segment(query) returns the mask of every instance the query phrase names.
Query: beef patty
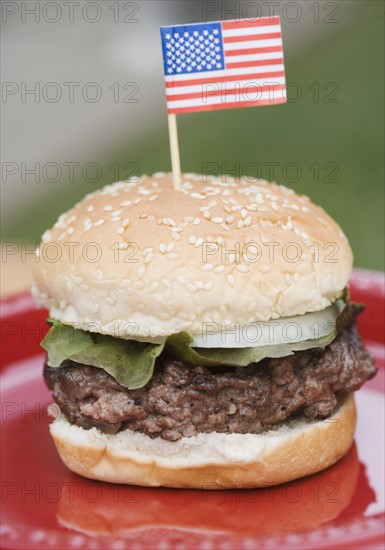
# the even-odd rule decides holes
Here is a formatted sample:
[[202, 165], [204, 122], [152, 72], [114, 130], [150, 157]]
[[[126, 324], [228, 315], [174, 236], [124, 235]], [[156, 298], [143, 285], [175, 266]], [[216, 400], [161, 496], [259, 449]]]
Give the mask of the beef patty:
[[360, 339], [354, 323], [342, 330], [331, 344], [324, 349], [314, 349], [277, 359], [267, 359], [247, 367], [228, 367], [204, 368], [185, 363], [163, 355], [157, 360], [153, 377], [147, 385], [141, 389], [129, 390], [117, 383], [113, 377], [101, 369], [68, 361], [63, 362], [59, 368], [44, 367], [45, 380], [61, 410], [70, 422], [86, 429], [96, 427], [103, 432], [111, 434], [128, 429], [172, 441], [195, 435], [200, 432], [259, 433], [295, 415], [302, 414], [309, 418], [324, 418], [332, 414], [337, 405], [336, 394], [357, 391], [365, 381], [373, 377], [376, 372], [372, 359]]

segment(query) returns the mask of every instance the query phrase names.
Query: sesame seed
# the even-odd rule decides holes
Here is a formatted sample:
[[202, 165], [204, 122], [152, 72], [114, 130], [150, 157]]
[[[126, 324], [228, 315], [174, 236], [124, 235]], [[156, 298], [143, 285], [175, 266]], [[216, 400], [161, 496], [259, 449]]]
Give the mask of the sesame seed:
[[151, 195], [148, 200], [152, 202], [153, 201], [157, 200], [158, 199], [158, 195], [154, 194], [155, 195]]
[[249, 272], [249, 269], [245, 266], [241, 264], [240, 264], [238, 265], [237, 265], [236, 269], [240, 272], [245, 273]]
[[214, 217], [216, 218], [212, 218], [212, 221], [216, 223], [221, 223], [223, 222], [223, 218], [221, 217]]
[[207, 196], [197, 193], [193, 192], [195, 193], [191, 193], [191, 197], [198, 199], [205, 199], [206, 197]]
[[198, 217], [194, 219], [193, 224], [194, 225], [199, 225], [201, 221], [202, 220]]
[[231, 224], [234, 220], [234, 216], [232, 214], [230, 217], [229, 215], [226, 219], [226, 223], [227, 223]]
[[191, 244], [195, 244], [196, 240], [196, 237], [195, 236], [191, 236], [189, 239], [189, 243]]
[[265, 212], [269, 209], [265, 206], [259, 206], [257, 210], [261, 212]]
[[146, 265], [150, 263], [152, 260], [154, 256], [152, 253], [148, 253], [150, 254], [147, 254], [145, 259], [144, 262]]
[[96, 278], [99, 280], [103, 280], [103, 273], [98, 267], [96, 270]]
[[211, 217], [210, 213], [207, 211], [206, 210], [203, 214], [204, 218], [206, 219], [210, 219]]
[[144, 266], [142, 266], [138, 269], [137, 274], [138, 278], [142, 278], [145, 273], [145, 271], [146, 271]]
[[105, 205], [104, 207], [104, 211], [111, 211], [113, 210], [113, 206], [109, 205]]
[[167, 278], [162, 278], [161, 281], [163, 285], [167, 288], [172, 288], [172, 286], [171, 281]]
[[204, 289], [208, 291], [209, 289], [210, 291], [213, 286], [214, 282], [212, 280], [208, 282], [204, 285]]
[[278, 206], [276, 202], [271, 202], [271, 205], [272, 209], [278, 212], [279, 212], [279, 210]]
[[252, 216], [248, 216], [244, 221], [244, 225], [246, 226], [250, 226], [252, 222]]
[[201, 238], [196, 239], [195, 245], [196, 247], [200, 247], [204, 242], [204, 239], [200, 237]]
[[221, 266], [217, 266], [214, 270], [215, 273], [221, 273], [225, 270], [225, 266], [223, 265], [219, 265]]
[[174, 227], [176, 226], [176, 222], [170, 218], [163, 218], [163, 220], [162, 220], [164, 224], [170, 226]]
[[202, 281], [198, 280], [197, 280], [193, 282], [195, 283], [194, 284], [196, 288], [200, 290], [204, 288], [204, 283]]
[[246, 209], [244, 208], [242, 208], [241, 212], [241, 216], [244, 220], [248, 215], [248, 213]]
[[188, 283], [186, 285], [187, 290], [189, 290], [191, 292], [195, 292], [197, 289], [194, 284]]
[[175, 240], [180, 240], [181, 237], [180, 236], [177, 232], [173, 231], [171, 231], [171, 237]]
[[72, 227], [68, 227], [66, 231], [68, 235], [69, 234], [72, 234], [74, 232], [74, 228]]
[[232, 274], [228, 274], [230, 275], [227, 275], [227, 281], [230, 286], [234, 287], [235, 285], [235, 279], [233, 275]]
[[100, 226], [100, 225], [104, 224], [105, 220], [104, 219], [100, 219], [96, 221], [96, 223], [95, 221], [93, 225], [96, 226]]
[[92, 212], [94, 210], [94, 206], [90, 205], [89, 205], [86, 210], [88, 211], [86, 212]]
[[125, 230], [124, 231], [124, 227], [121, 227], [121, 226], [117, 228], [116, 232], [119, 234], [123, 234]]
[[144, 284], [140, 281], [135, 281], [133, 284], [134, 289], [138, 290], [142, 290], [144, 288]]
[[132, 201], [122, 201], [124, 202], [120, 203], [121, 206], [126, 207], [131, 205], [132, 203]]
[[166, 244], [164, 243], [160, 243], [159, 248], [160, 253], [163, 254], [166, 252]]
[[204, 271], [208, 271], [212, 269], [213, 268], [213, 264], [207, 263], [205, 263], [202, 267], [201, 269]]
[[217, 205], [217, 201], [213, 200], [211, 200], [208, 204], [209, 207], [212, 208], [216, 206]]
[[259, 271], [263, 272], [267, 272], [271, 269], [269, 265], [265, 264], [263, 264], [258, 267]]
[[156, 292], [158, 290], [159, 286], [158, 282], [154, 281], [154, 283], [153, 281], [149, 287], [149, 292], [152, 293]]
[[166, 249], [167, 252], [171, 252], [174, 248], [175, 247], [175, 243], [170, 242], [172, 243], [167, 244]]

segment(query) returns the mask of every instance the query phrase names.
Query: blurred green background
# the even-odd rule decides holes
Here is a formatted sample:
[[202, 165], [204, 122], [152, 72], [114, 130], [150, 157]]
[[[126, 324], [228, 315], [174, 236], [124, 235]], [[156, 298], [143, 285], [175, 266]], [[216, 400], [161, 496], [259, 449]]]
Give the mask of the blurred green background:
[[[347, 1], [330, 3], [338, 6], [337, 23], [319, 23], [315, 37], [310, 24], [304, 30], [298, 21], [296, 33], [287, 28], [294, 23], [282, 21], [289, 100], [287, 104], [273, 107], [248, 108], [178, 116], [180, 150], [184, 171], [204, 172], [205, 163], [214, 163], [215, 171], [229, 173], [235, 168], [241, 171], [250, 162], [248, 175], [269, 178], [269, 164], [275, 163], [275, 180], [311, 197], [337, 220], [350, 240], [354, 253], [356, 266], [384, 270], [384, 2], [376, 1]], [[41, 233], [54, 222], [58, 215], [87, 193], [113, 180], [112, 164], [117, 163], [121, 166], [120, 180], [126, 175], [125, 162], [135, 161], [141, 174], [170, 169], [165, 99], [158, 83], [163, 79], [159, 48], [156, 53], [158, 66], [154, 78], [158, 84], [151, 101], [156, 103], [159, 114], [157, 123], [146, 122], [146, 127], [136, 140], [131, 137], [136, 131], [127, 116], [126, 133], [104, 142], [98, 162], [104, 167], [101, 179], [95, 185], [78, 177], [75, 184], [55, 185], [55, 194], [40, 194], [38, 202], [32, 201], [3, 227], [3, 239], [39, 240]], [[197, 14], [188, 2], [182, 2], [177, 15], [161, 16], [150, 21], [155, 33], [160, 25], [193, 21]], [[304, 31], [306, 36], [298, 45], [295, 34]], [[303, 8], [311, 4], [305, 1], [300, 3]], [[261, 168], [258, 175], [255, 169], [255, 164]], [[325, 18], [326, 11], [321, 11], [320, 16]]]

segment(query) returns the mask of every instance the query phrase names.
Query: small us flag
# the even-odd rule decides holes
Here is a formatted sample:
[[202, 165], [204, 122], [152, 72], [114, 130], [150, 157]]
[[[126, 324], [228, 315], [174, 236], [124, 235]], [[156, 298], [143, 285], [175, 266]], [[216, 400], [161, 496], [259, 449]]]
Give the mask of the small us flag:
[[208, 110], [278, 104], [286, 102], [286, 90], [280, 17], [266, 17], [253, 20], [236, 20], [162, 27], [161, 31], [168, 114], [174, 114]]

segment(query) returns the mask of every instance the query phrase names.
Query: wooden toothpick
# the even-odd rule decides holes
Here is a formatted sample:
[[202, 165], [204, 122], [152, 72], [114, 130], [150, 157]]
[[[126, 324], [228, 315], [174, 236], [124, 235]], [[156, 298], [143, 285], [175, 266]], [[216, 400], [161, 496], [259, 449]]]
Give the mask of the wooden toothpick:
[[173, 185], [175, 190], [180, 190], [181, 186], [181, 175], [180, 160], [178, 140], [177, 129], [176, 114], [168, 114], [168, 120], [169, 134], [170, 144], [171, 160], [173, 180]]

